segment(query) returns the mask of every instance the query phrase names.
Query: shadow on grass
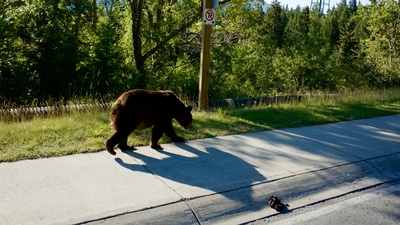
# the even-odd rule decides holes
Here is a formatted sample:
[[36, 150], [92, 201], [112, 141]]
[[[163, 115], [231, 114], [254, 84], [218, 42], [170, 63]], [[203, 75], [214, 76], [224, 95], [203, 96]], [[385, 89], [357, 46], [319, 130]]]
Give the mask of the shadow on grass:
[[373, 105], [375, 104], [349, 103], [344, 103], [329, 105], [304, 105], [292, 107], [292, 106], [276, 108], [266, 108], [254, 109], [234, 110], [229, 113], [230, 116], [239, 118], [249, 124], [254, 124], [254, 126], [263, 127], [269, 127], [273, 129], [292, 128], [305, 126], [325, 124], [346, 121], [370, 118], [398, 114], [400, 113], [400, 109], [398, 101], [392, 101], [394, 102], [389, 102], [383, 106], [381, 104]]
[[[346, 121], [376, 117], [396, 114], [400, 114], [400, 109], [398, 101], [393, 101], [386, 104], [365, 104], [357, 102], [330, 104], [309, 104], [287, 105], [279, 107], [267, 108], [252, 108], [229, 110], [222, 114], [218, 112], [195, 114], [193, 122], [194, 128], [190, 130], [186, 130], [182, 128], [176, 123], [173, 123], [178, 135], [190, 140], [235, 134], [254, 132], [274, 129], [291, 128], [306, 126], [318, 125]], [[148, 146], [150, 129], [140, 131], [134, 131], [130, 138], [132, 143], [136, 146]], [[164, 134], [160, 141], [162, 144], [171, 142]]]

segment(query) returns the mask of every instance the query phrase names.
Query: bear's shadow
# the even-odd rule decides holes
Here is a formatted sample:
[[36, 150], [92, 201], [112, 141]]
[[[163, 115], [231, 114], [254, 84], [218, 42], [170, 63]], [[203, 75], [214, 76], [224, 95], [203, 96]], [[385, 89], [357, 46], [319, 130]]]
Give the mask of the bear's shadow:
[[[235, 202], [238, 207], [232, 207], [232, 211], [237, 211], [256, 210], [267, 205], [267, 199], [256, 199], [253, 195], [252, 185], [267, 179], [257, 171], [254, 166], [248, 163], [236, 156], [212, 147], [207, 147], [203, 151], [195, 148], [184, 143], [176, 143], [174, 144], [187, 154], [180, 155], [178, 150], [175, 154], [169, 151], [160, 150], [157, 152], [165, 156], [161, 159], [152, 157], [133, 151], [122, 151], [127, 154], [141, 161], [144, 168], [150, 173], [174, 182], [164, 181], [184, 198], [190, 199], [199, 196], [194, 196], [190, 188], [186, 187], [182, 187], [182, 185], [200, 188], [210, 190], [205, 195], [213, 197], [213, 193], [217, 193]], [[134, 171], [138, 171], [140, 166], [137, 164], [126, 164], [121, 158], [116, 158], [115, 161], [125, 168]], [[206, 192], [200, 191], [202, 196]], [[229, 212], [224, 212], [224, 215], [229, 214]]]

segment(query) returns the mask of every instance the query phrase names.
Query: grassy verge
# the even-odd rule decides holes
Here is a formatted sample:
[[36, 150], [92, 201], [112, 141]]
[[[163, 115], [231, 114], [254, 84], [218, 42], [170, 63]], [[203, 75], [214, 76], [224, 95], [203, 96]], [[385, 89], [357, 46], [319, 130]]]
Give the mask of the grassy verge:
[[[194, 112], [194, 129], [187, 131], [180, 128], [176, 124], [177, 132], [188, 139], [194, 139], [224, 135], [282, 128], [306, 126], [375, 117], [396, 114], [400, 114], [400, 90], [386, 90], [381, 91], [350, 93], [345, 94], [341, 97], [329, 98], [308, 98], [298, 103], [271, 105], [273, 106], [262, 105], [244, 109], [226, 110], [219, 109], [215, 112]], [[108, 113], [100, 110], [92, 110], [87, 112], [78, 112], [60, 117], [40, 118], [14, 123], [8, 123], [0, 122], [0, 162], [7, 162], [45, 157], [60, 156], [71, 154], [103, 151], [105, 141], [112, 133], [112, 129], [109, 125]], [[149, 129], [141, 131], [136, 131], [131, 135], [129, 143], [136, 146], [148, 144]], [[167, 138], [163, 136], [161, 143], [169, 142]]]

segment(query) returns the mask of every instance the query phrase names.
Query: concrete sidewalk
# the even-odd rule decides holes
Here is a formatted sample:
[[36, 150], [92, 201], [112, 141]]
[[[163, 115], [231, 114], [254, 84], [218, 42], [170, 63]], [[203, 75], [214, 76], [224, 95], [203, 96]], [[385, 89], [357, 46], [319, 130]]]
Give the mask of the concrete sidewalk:
[[269, 195], [276, 195], [293, 209], [400, 178], [400, 115], [317, 126], [269, 131], [196, 140], [177, 144], [164, 144], [162, 152], [140, 146], [136, 152], [117, 152], [117, 156], [112, 156], [107, 152], [74, 155], [63, 157], [21, 161], [12, 163], [0, 163], [0, 224], [74, 224], [78, 223], [99, 224], [210, 224], [237, 224], [271, 216], [278, 213], [268, 206], [267, 199]]

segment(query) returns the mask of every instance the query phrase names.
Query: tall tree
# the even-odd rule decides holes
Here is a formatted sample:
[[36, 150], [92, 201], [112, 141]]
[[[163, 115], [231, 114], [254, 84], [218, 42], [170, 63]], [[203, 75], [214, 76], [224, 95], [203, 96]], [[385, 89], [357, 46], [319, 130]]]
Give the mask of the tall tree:
[[124, 35], [124, 23], [125, 19], [124, 12], [120, 9], [124, 7], [122, 1], [116, 0], [112, 1], [104, 1], [101, 5], [97, 6], [98, 13], [103, 16], [97, 19], [96, 24], [95, 31], [91, 38], [90, 35], [85, 41], [86, 45], [91, 46], [87, 54], [88, 54], [94, 57], [87, 57], [81, 61], [81, 71], [82, 92], [87, 93], [93, 96], [104, 96], [108, 94], [112, 94], [121, 90], [115, 90], [115, 86], [128, 86], [132, 82], [127, 82], [126, 75], [130, 73], [125, 63], [125, 58], [128, 55], [124, 53], [123, 39]]
[[[145, 61], [156, 52], [165, 45], [172, 39], [198, 21], [201, 15], [200, 0], [184, 1], [172, 1], [160, 0], [156, 1], [134, 0], [128, 0], [130, 8], [132, 28], [132, 44], [135, 63], [140, 75], [138, 82], [145, 86], [146, 82], [146, 74]], [[146, 40], [147, 46], [143, 46], [143, 38], [147, 34], [153, 34], [145, 37], [152, 40]], [[157, 32], [163, 30], [163, 32], [159, 32], [164, 35], [162, 36]], [[147, 14], [147, 18], [143, 17]], [[168, 30], [165, 30], [167, 25]]]
[[32, 87], [36, 81], [30, 78], [33, 76], [33, 72], [30, 67], [30, 59], [26, 53], [32, 51], [33, 46], [29, 43], [24, 42], [28, 37], [27, 30], [24, 29], [24, 24], [29, 23], [29, 19], [24, 20], [23, 13], [16, 10], [26, 4], [22, 1], [3, 1], [0, 5], [0, 41], [0, 67], [0, 100], [7, 99], [11, 99], [17, 101], [27, 99], [31, 93], [29, 91], [36, 88]]
[[30, 96], [41, 96], [45, 98], [49, 96], [53, 97], [68, 96], [75, 94], [76, 90], [76, 83], [79, 78], [75, 68], [80, 60], [81, 55], [79, 51], [79, 37], [82, 29], [89, 17], [91, 6], [86, 0], [56, 0], [46, 1], [32, 0], [30, 1], [15, 1], [8, 5], [7, 14], [5, 17], [9, 26], [13, 29], [12, 34], [13, 38], [9, 39], [11, 46], [19, 54], [16, 58], [16, 63], [12, 66], [17, 66], [23, 68], [24, 73], [19, 73], [9, 67], [4, 69], [11, 72], [10, 77], [19, 77], [20, 80], [30, 80], [28, 92]]
[[264, 21], [261, 27], [261, 31], [264, 36], [269, 39], [273, 41], [277, 47], [282, 47], [283, 43], [283, 38], [285, 26], [286, 26], [284, 18], [282, 12], [282, 8], [280, 4], [277, 0], [274, 0], [271, 4], [266, 13], [264, 17]]
[[358, 5], [357, 0], [349, 0], [348, 4], [349, 6], [350, 11], [351, 13], [355, 13], [357, 10]]
[[307, 7], [302, 10], [298, 6], [294, 11], [288, 22], [288, 23], [285, 29], [285, 37], [286, 41], [285, 41], [288, 46], [293, 46], [298, 49], [300, 48], [304, 48], [304, 47], [308, 41], [308, 36], [310, 20], [310, 12], [308, 7]]
[[370, 64], [375, 66], [377, 72], [381, 74], [380, 80], [386, 82], [399, 82], [400, 76], [398, 72], [400, 68], [399, 50], [400, 46], [400, 2], [392, 0], [383, 0], [375, 2], [377, 3], [375, 4], [363, 7], [361, 12], [366, 22], [368, 31], [370, 35], [365, 41], [365, 47], [366, 59]]

